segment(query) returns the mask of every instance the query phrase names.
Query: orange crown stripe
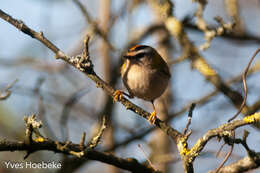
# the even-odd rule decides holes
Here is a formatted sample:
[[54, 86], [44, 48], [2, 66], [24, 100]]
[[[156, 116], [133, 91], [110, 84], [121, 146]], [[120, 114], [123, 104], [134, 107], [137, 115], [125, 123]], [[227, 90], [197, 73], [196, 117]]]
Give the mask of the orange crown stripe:
[[132, 47], [128, 50], [133, 51], [138, 47], [143, 46], [141, 45], [136, 45]]

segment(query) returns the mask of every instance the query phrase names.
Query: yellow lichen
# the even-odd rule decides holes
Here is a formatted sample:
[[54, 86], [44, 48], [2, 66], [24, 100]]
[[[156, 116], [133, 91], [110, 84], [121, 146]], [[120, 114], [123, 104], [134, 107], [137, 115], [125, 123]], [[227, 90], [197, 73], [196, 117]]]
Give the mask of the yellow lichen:
[[216, 75], [216, 71], [209, 66], [204, 59], [199, 58], [194, 62], [193, 66], [200, 71], [203, 75], [208, 76], [212, 76]]
[[39, 143], [40, 142], [44, 142], [44, 138], [40, 137], [39, 137], [35, 139], [34, 140], [34, 141]]
[[243, 120], [247, 123], [252, 123], [260, 121], [260, 112], [256, 112], [258, 113], [255, 113], [252, 115], [244, 117], [244, 119]]
[[177, 145], [177, 146], [179, 150], [180, 155], [187, 155], [191, 152], [190, 151], [189, 149], [185, 138], [181, 138]]

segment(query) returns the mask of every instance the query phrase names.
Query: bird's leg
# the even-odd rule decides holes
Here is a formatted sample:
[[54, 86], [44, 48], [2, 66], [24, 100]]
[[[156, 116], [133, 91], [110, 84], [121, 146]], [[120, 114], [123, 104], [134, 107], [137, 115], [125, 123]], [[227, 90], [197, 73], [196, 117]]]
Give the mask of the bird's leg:
[[130, 98], [131, 98], [135, 97], [131, 94], [128, 94], [120, 90], [116, 90], [113, 95], [114, 96], [114, 100], [113, 98], [114, 102], [116, 102], [122, 99], [123, 94], [124, 95]]
[[148, 118], [148, 120], [150, 123], [151, 124], [155, 124], [156, 118], [157, 118], [156, 115], [156, 110], [154, 105], [154, 101], [152, 99], [151, 103], [152, 101], [153, 109], [155, 111], [152, 112]]

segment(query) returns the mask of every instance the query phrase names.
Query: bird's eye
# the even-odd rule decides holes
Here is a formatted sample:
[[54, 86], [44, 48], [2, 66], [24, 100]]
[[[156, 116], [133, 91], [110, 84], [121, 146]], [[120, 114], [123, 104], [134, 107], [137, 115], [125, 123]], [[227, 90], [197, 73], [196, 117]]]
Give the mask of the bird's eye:
[[134, 58], [138, 59], [143, 58], [145, 55], [145, 53], [140, 53], [134, 56], [136, 57]]

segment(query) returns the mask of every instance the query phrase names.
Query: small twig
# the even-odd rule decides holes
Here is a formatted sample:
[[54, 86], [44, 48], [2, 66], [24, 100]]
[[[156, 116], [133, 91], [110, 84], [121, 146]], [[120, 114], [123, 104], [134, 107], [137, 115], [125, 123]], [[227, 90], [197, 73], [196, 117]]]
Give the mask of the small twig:
[[4, 88], [4, 93], [6, 94], [2, 94], [0, 91], [0, 100], [4, 100], [8, 98], [11, 94], [11, 91], [9, 90], [18, 80], [17, 79], [13, 81], [13, 82], [6, 86], [5, 90]]
[[101, 37], [111, 50], [115, 50], [115, 48], [109, 41], [106, 34], [98, 27], [97, 23], [93, 20], [84, 6], [79, 0], [73, 0], [73, 1], [79, 8], [81, 12], [85, 18], [87, 22], [92, 26], [89, 27], [92, 27], [92, 32], [93, 32]]
[[[219, 171], [224, 165], [228, 159], [231, 155], [233, 150], [234, 144], [233, 140], [235, 139], [235, 132], [233, 129], [230, 134], [232, 136], [226, 135], [228, 136], [224, 136], [224, 138], [223, 138], [225, 142], [226, 143], [231, 146], [230, 150], [226, 155], [224, 159], [221, 163], [216, 170], [216, 173], [220, 172]], [[230, 139], [231, 136], [231, 140]]]
[[205, 50], [209, 48], [211, 44], [211, 41], [216, 37], [224, 34], [225, 32], [232, 31], [235, 25], [235, 23], [233, 22], [228, 23], [224, 23], [223, 19], [220, 17], [215, 17], [215, 20], [221, 25], [213, 29], [210, 29], [207, 23], [203, 17], [203, 14], [206, 6], [208, 2], [203, 0], [196, 0], [197, 3], [198, 1], [198, 7], [196, 12], [195, 15], [197, 17], [196, 24], [198, 28], [199, 29], [204, 32], [204, 39], [207, 41], [202, 45], [200, 47], [201, 50]]
[[227, 143], [223, 143], [220, 148], [216, 154], [216, 157], [220, 157], [219, 156], [221, 152], [221, 151], [226, 144]]
[[253, 55], [250, 60], [244, 71], [243, 75], [242, 76], [244, 91], [244, 98], [242, 103], [239, 109], [235, 115], [227, 121], [229, 122], [233, 120], [240, 114], [244, 107], [247, 99], [247, 86], [246, 79], [248, 71], [254, 59], [259, 52], [260, 50], [260, 46]]
[[88, 57], [89, 59], [89, 44], [90, 38], [87, 34], [84, 40], [84, 44], [83, 57], [87, 59]]
[[157, 171], [156, 167], [153, 165], [151, 161], [142, 147], [141, 144], [138, 144], [138, 146], [141, 150], [146, 158], [146, 159], [151, 167], [152, 169], [153, 167], [154, 171]]
[[238, 144], [242, 144], [246, 150], [248, 155], [250, 156], [248, 157], [253, 157], [257, 155], [256, 152], [250, 149], [247, 143], [247, 138], [249, 134], [250, 133], [246, 130], [244, 130], [243, 138], [241, 139], [234, 139], [234, 143]]
[[82, 158], [80, 157], [84, 156], [84, 152], [82, 151], [75, 151], [71, 150], [68, 146], [72, 144], [72, 143], [71, 141], [67, 141], [64, 145], [60, 144], [62, 143], [56, 142], [57, 149], [61, 151], [66, 152], [79, 158]]
[[191, 123], [193, 111], [196, 105], [195, 103], [192, 103], [189, 110], [188, 116], [188, 120], [185, 128], [183, 132], [184, 135], [186, 135], [189, 127]]
[[218, 173], [219, 171], [224, 165], [228, 159], [231, 155], [233, 150], [234, 145], [231, 145], [231, 147], [229, 151], [222, 162], [221, 163], [216, 170], [216, 172], [214, 173]]
[[[41, 136], [42, 137], [39, 132], [38, 129], [42, 127], [42, 123], [41, 121], [37, 121], [36, 119], [36, 115], [34, 113], [33, 115], [28, 117], [24, 117], [24, 119], [26, 127], [25, 136], [26, 136], [25, 143], [27, 144], [31, 144], [33, 141], [32, 136], [34, 131], [37, 136]], [[27, 154], [24, 156], [24, 160], [25, 159], [34, 151], [30, 150], [27, 150]]]
[[102, 135], [104, 131], [107, 127], [107, 121], [106, 116], [103, 116], [102, 121], [101, 127], [100, 128], [97, 134], [93, 136], [88, 144], [88, 148], [94, 149], [98, 144], [100, 141]]
[[82, 135], [80, 142], [80, 146], [82, 149], [83, 150], [85, 146], [85, 144], [86, 132], [83, 132]]
[[34, 132], [38, 133], [34, 130], [36, 130], [42, 127], [42, 123], [41, 121], [37, 121], [36, 116], [34, 113], [33, 115], [28, 117], [24, 117], [24, 119], [26, 126], [26, 137], [29, 138], [29, 142], [33, 141], [32, 140], [32, 133]]
[[257, 153], [256, 153], [248, 147], [246, 140], [249, 134], [249, 132], [245, 130], [243, 136], [243, 138], [241, 139], [235, 139], [234, 132], [233, 130], [233, 133], [232, 138], [228, 138], [228, 142], [230, 146], [231, 144], [231, 148], [229, 152], [226, 156], [225, 158], [216, 170], [215, 173], [218, 173], [220, 170], [224, 165], [224, 164], [230, 156], [232, 152], [234, 144], [242, 144], [246, 150], [249, 156], [252, 160], [256, 158], [253, 157], [257, 156]]

